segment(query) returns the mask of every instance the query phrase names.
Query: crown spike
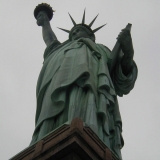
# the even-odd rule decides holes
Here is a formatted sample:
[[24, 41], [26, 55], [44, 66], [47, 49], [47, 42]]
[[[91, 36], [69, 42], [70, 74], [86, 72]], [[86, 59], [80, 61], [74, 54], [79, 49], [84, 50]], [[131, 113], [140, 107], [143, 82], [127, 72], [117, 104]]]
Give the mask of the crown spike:
[[70, 14], [68, 13], [71, 19], [73, 24], [74, 24], [75, 27], [76, 25], [76, 23]]
[[103, 25], [93, 30], [93, 33], [97, 32], [97, 31], [106, 25], [106, 24]]
[[89, 25], [89, 27], [91, 27], [99, 14], [92, 20], [92, 21]]
[[57, 28], [62, 30], [68, 33], [70, 33], [70, 31], [68, 30], [57, 27]]
[[84, 12], [82, 20], [82, 24], [85, 24], [85, 10], [84, 8]]

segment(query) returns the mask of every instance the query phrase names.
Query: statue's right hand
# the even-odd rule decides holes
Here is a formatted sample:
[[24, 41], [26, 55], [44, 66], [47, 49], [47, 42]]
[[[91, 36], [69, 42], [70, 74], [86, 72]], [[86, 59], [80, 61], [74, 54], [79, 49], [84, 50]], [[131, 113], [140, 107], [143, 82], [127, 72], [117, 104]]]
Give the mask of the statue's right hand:
[[36, 18], [37, 20], [37, 25], [39, 26], [43, 26], [48, 23], [49, 23], [49, 19], [45, 11], [40, 11], [37, 16]]

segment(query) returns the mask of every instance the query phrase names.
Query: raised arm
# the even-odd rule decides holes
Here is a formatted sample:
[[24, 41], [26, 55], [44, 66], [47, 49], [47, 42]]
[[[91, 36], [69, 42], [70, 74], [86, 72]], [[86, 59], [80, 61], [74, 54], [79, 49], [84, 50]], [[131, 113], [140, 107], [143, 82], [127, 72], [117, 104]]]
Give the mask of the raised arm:
[[50, 25], [49, 19], [45, 11], [40, 11], [37, 16], [36, 18], [37, 20], [37, 24], [38, 26], [42, 26], [42, 31], [43, 39], [46, 45], [48, 46], [55, 40], [57, 40], [57, 38], [52, 29]]

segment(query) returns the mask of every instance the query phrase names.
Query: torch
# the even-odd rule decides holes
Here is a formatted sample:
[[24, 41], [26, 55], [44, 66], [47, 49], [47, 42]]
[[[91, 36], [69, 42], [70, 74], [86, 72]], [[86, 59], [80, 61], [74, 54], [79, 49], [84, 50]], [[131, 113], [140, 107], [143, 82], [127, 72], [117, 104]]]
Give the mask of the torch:
[[55, 12], [55, 10], [53, 10], [51, 6], [49, 4], [45, 3], [42, 3], [37, 6], [36, 7], [34, 10], [34, 17], [37, 18], [38, 13], [41, 11], [45, 11], [47, 13], [49, 20], [51, 20], [53, 16], [53, 12]]

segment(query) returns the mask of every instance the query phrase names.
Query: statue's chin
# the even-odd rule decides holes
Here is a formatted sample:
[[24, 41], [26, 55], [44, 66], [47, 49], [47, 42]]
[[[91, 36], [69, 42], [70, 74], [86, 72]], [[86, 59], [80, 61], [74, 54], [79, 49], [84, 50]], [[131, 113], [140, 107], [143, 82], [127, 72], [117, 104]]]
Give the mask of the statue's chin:
[[80, 38], [81, 37], [75, 37], [74, 40], [76, 40]]

